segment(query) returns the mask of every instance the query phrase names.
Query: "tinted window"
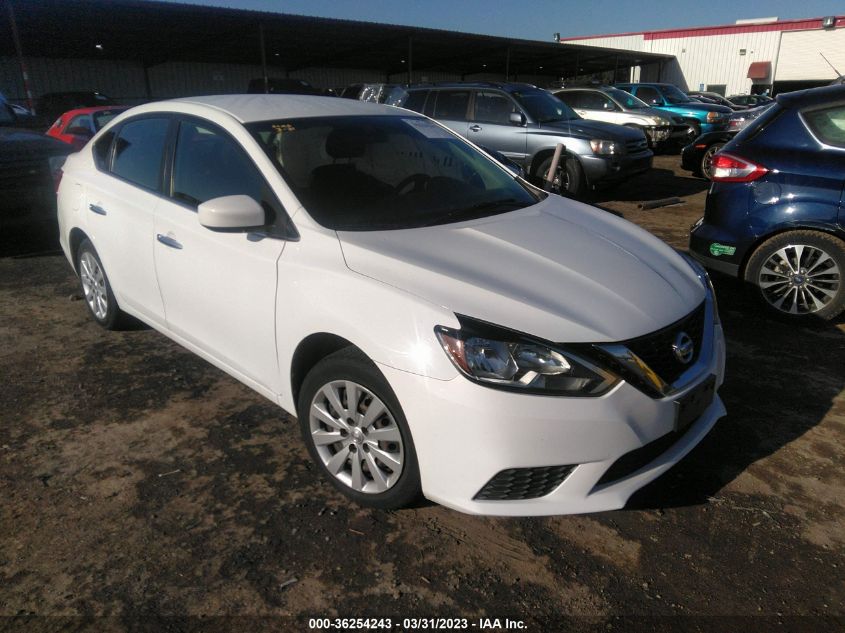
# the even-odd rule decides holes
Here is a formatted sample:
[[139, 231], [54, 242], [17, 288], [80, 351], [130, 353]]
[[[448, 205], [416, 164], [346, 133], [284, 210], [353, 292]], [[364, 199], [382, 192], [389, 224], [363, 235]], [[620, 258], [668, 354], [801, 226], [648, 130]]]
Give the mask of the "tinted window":
[[663, 102], [659, 92], [654, 88], [647, 86], [640, 86], [636, 92], [636, 97], [648, 104], [662, 104]]
[[607, 97], [599, 92], [584, 92], [582, 96], [582, 108], [590, 110], [604, 110], [611, 111], [616, 109], [612, 101]]
[[516, 105], [503, 95], [498, 93], [490, 92], [480, 92], [476, 94], [475, 103], [475, 120], [478, 121], [509, 125], [510, 123], [509, 117], [511, 113], [517, 112]]
[[618, 102], [622, 104], [625, 109], [641, 109], [646, 108], [649, 106], [639, 98], [623, 90], [611, 87], [605, 89], [608, 95], [609, 95]]
[[164, 148], [170, 120], [165, 118], [147, 118], [128, 122], [121, 126], [115, 145], [111, 172], [131, 182], [153, 190], [158, 190], [160, 185], [160, 175]]
[[581, 108], [581, 98], [582, 92], [564, 92], [562, 91], [554, 94], [556, 97], [568, 105], [572, 108]]
[[465, 120], [466, 116], [470, 92], [465, 90], [444, 90], [436, 92], [437, 100], [434, 109], [433, 117], [436, 118], [454, 120]]
[[184, 120], [180, 124], [174, 159], [172, 181], [172, 197], [193, 206], [218, 197], [233, 195], [248, 195], [261, 204], [265, 196], [265, 182], [255, 165], [235, 141], [215, 128]]
[[246, 126], [264, 148], [289, 186], [315, 220], [325, 227], [337, 230], [364, 231], [408, 228], [456, 222], [502, 213], [534, 204], [539, 199], [491, 159], [437, 124], [424, 118], [409, 116], [320, 117], [251, 123]]
[[840, 147], [845, 147], [845, 106], [839, 106], [805, 113], [804, 117], [808, 125], [815, 135], [823, 142], [829, 145]]
[[422, 113], [426, 98], [429, 94], [429, 90], [419, 90], [410, 92], [402, 107], [418, 112]]
[[544, 90], [534, 89], [527, 89], [510, 93], [516, 100], [531, 116], [537, 123], [545, 123], [579, 119], [580, 117], [566, 104], [559, 99]]
[[102, 135], [93, 145], [93, 155], [96, 166], [102, 170], [108, 170], [108, 160], [111, 147], [115, 134], [113, 130], [109, 130]]

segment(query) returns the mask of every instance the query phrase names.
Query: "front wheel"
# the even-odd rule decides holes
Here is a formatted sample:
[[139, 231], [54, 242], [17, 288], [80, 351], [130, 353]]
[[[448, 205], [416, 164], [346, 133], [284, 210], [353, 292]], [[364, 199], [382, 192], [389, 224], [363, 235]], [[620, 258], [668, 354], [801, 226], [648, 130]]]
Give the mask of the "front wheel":
[[812, 315], [828, 321], [845, 311], [845, 242], [831, 235], [815, 231], [799, 230], [777, 235], [763, 243], [751, 256], [746, 267], [745, 280], [757, 287], [764, 303], [777, 314], [792, 318]]
[[685, 144], [691, 143], [701, 135], [701, 128], [700, 124], [694, 121], [688, 121], [687, 123], [689, 127], [685, 136]]
[[408, 505], [419, 497], [421, 491], [418, 465], [412, 438], [403, 412], [395, 395], [384, 377], [375, 365], [354, 348], [347, 348], [331, 355], [317, 363], [304, 380], [298, 400], [298, 415], [302, 434], [311, 456], [328, 480], [343, 494], [362, 505], [384, 509], [395, 509]]
[[[581, 166], [577, 158], [570, 156], [561, 156], [563, 165], [559, 164], [552, 183], [552, 192], [577, 198], [584, 195], [587, 185]], [[546, 178], [554, 156], [550, 156], [541, 162], [534, 175], [540, 182], [540, 187], [544, 185]]]

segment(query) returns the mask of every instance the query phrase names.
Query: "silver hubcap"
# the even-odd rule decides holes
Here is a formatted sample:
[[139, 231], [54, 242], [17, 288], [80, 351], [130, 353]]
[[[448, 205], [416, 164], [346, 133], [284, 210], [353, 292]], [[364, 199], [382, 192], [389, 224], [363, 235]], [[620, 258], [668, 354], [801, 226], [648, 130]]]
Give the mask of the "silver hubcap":
[[836, 296], [841, 284], [841, 270], [831, 256], [817, 247], [805, 245], [787, 245], [771, 255], [763, 265], [758, 276], [758, 284], [766, 300], [775, 308], [788, 314], [808, 314], [821, 310]]
[[714, 155], [720, 151], [722, 147], [721, 145], [717, 146], [712, 146], [705, 152], [702, 163], [702, 174], [708, 179], [712, 179], [712, 164]]
[[383, 402], [368, 389], [352, 381], [332, 381], [318, 390], [311, 403], [309, 421], [312, 441], [321, 460], [331, 474], [346, 485], [358, 492], [373, 494], [385, 492], [395, 484], [401, 476], [404, 460], [403, 438], [394, 418]]
[[98, 320], [105, 320], [108, 312], [108, 301], [105, 278], [103, 272], [96, 259], [91, 253], [86, 251], [82, 255], [80, 259], [80, 276], [85, 298], [92, 312]]

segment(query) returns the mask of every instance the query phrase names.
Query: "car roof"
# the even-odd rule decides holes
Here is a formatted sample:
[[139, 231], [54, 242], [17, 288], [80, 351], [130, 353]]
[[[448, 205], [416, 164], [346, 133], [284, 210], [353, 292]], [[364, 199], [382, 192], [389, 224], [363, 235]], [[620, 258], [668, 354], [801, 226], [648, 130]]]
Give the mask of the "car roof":
[[180, 103], [206, 107], [228, 114], [242, 123], [289, 118], [308, 118], [326, 116], [346, 116], [385, 115], [418, 116], [418, 114], [399, 108], [372, 103], [334, 97], [292, 94], [241, 94], [239, 95], [221, 95], [190, 97], [152, 103], [140, 107], [138, 111], [166, 110], [168, 104]]
[[805, 107], [845, 101], [845, 85], [833, 85], [828, 86], [803, 90], [780, 94], [776, 97], [776, 101], [783, 107], [788, 108], [803, 108]]
[[120, 105], [108, 105], [104, 106], [96, 106], [73, 109], [62, 114], [63, 117], [68, 116], [75, 116], [104, 111], [116, 111], [114, 110], [122, 111], [130, 108], [132, 106]]
[[413, 85], [405, 89], [409, 91], [438, 88], [495, 88], [505, 90], [523, 90], [527, 88], [540, 90], [536, 85], [522, 82], [503, 82], [480, 81], [476, 82], [439, 82], [428, 84], [421, 84]]

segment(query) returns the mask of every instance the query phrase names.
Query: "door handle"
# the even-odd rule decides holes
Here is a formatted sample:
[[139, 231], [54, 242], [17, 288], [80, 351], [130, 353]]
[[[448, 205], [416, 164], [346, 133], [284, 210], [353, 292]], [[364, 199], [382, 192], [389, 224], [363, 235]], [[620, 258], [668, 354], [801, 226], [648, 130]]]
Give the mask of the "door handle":
[[89, 210], [99, 215], [106, 216], [107, 214], [106, 210], [101, 207], [101, 206], [93, 204], [89, 204]]
[[469, 130], [475, 132], [480, 132], [482, 129], [483, 128], [479, 125], [476, 124], [469, 127]]
[[161, 243], [171, 248], [179, 250], [183, 248], [182, 244], [176, 240], [168, 236], [160, 234], [157, 234], [157, 240]]

